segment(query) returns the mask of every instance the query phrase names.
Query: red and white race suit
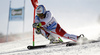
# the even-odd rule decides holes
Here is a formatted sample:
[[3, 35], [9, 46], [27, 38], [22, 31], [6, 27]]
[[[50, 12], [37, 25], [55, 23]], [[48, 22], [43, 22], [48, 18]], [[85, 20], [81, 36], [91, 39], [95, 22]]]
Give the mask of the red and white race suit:
[[77, 36], [75, 35], [69, 34], [60, 27], [60, 26], [52, 15], [50, 11], [46, 11], [45, 15], [46, 15], [44, 19], [40, 19], [36, 14], [35, 19], [35, 23], [41, 23], [42, 24], [41, 29], [41, 31], [42, 35], [46, 37], [47, 38], [51, 37], [50, 36], [50, 35], [56, 38], [57, 37], [53, 34], [57, 34], [58, 35], [57, 38], [58, 36], [63, 37], [67, 39], [74, 40], [72, 41], [77, 41]]

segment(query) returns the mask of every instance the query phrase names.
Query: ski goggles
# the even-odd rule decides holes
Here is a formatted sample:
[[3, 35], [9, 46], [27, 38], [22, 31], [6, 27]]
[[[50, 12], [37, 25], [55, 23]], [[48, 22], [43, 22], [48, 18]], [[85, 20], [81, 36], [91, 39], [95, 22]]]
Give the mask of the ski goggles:
[[37, 14], [37, 16], [41, 17], [45, 15], [42, 13], [41, 14]]

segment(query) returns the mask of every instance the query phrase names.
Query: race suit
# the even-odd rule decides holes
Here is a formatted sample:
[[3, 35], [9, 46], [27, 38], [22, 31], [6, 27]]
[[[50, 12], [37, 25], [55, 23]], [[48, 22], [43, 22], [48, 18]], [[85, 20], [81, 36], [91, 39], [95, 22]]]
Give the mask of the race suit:
[[[45, 12], [45, 18], [44, 19], [40, 19], [37, 15], [35, 16], [35, 23], [41, 23], [41, 26], [42, 28], [41, 28], [41, 32], [43, 36], [45, 36], [46, 38], [48, 38], [52, 36], [53, 37], [57, 38], [59, 35], [60, 37], [63, 37], [67, 39], [69, 39], [72, 40], [76, 42], [77, 41], [77, 36], [76, 35], [69, 34], [63, 30], [52, 15], [50, 11], [47, 11]], [[54, 34], [58, 35], [58, 36], [55, 36]], [[51, 35], [51, 36], [50, 36]]]

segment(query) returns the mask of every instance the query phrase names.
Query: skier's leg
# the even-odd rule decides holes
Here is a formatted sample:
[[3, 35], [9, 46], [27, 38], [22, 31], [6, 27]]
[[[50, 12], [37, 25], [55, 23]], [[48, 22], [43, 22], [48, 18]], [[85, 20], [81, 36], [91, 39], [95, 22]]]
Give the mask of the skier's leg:
[[56, 43], [63, 42], [59, 40], [57, 36], [53, 33], [49, 32], [46, 31], [41, 29], [41, 33], [46, 39], [50, 40], [50, 44], [52, 43]]
[[62, 29], [59, 24], [57, 24], [57, 28], [56, 28], [55, 32], [62, 37], [72, 40], [76, 42], [78, 38], [77, 39], [78, 36], [70, 34], [69, 34]]
[[78, 38], [78, 36], [71, 34], [66, 33], [63, 37], [71, 40], [76, 42]]
[[41, 29], [41, 33], [47, 40], [48, 38], [50, 35], [51, 34], [46, 31]]

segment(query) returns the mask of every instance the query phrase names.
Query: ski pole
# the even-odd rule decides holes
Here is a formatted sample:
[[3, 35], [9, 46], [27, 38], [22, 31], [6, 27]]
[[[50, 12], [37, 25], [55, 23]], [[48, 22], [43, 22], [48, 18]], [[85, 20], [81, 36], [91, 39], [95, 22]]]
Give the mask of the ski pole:
[[63, 40], [59, 37], [58, 37], [61, 42], [63, 42]]

